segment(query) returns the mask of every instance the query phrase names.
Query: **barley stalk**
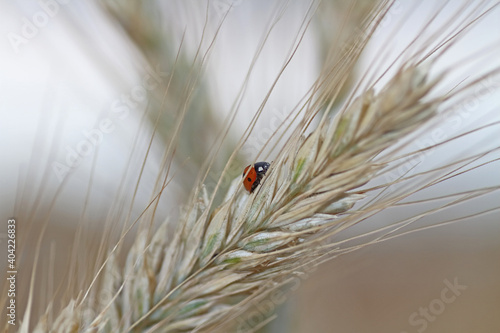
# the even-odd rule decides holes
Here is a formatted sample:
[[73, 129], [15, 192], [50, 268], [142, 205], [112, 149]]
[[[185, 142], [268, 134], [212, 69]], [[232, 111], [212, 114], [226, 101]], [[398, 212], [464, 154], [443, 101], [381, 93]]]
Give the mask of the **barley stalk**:
[[[170, 235], [167, 223], [163, 223], [153, 234], [145, 226], [140, 229], [123, 267], [119, 266], [116, 252], [111, 252], [91, 288], [70, 302], [51, 324], [45, 316], [38, 323], [36, 332], [140, 332], [218, 331], [246, 309], [251, 303], [283, 284], [307, 262], [319, 263], [325, 255], [336, 255], [359, 247], [337, 249], [344, 242], [330, 243], [327, 239], [362, 221], [366, 216], [396, 204], [414, 192], [397, 194], [354, 211], [354, 206], [368, 196], [371, 191], [364, 186], [383, 172], [394, 158], [396, 152], [386, 153], [388, 148], [395, 147], [404, 138], [425, 126], [437, 115], [444, 112], [443, 104], [464, 90], [442, 95], [437, 89], [444, 75], [431, 75], [433, 60], [427, 58], [434, 53], [422, 54], [399, 65], [394, 76], [379, 89], [373, 84], [348, 100], [336, 115], [330, 104], [337, 96], [359, 55], [389, 5], [385, 4], [379, 8], [366, 27], [368, 33], [354, 44], [341, 59], [327, 66], [318, 80], [306, 109], [304, 119], [273, 161], [261, 185], [251, 195], [244, 191], [240, 177], [234, 179], [221, 204], [214, 209], [202, 183], [198, 185], [191, 200], [186, 206], [174, 234]], [[383, 236], [372, 238], [371, 243], [389, 238], [411, 219], [381, 232]], [[108, 302], [98, 308], [94, 308], [101, 290], [112, 291]], [[326, 109], [320, 121], [311, 129], [313, 121]]]

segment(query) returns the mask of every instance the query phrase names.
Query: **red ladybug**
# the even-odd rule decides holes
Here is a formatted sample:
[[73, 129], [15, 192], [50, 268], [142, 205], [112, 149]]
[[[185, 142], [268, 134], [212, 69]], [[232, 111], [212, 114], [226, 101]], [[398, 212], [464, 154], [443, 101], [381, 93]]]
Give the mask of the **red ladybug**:
[[247, 176], [243, 181], [244, 186], [246, 190], [252, 193], [259, 184], [261, 180], [266, 173], [271, 163], [265, 162], [257, 162], [252, 166], [250, 165], [245, 168], [243, 173], [243, 177]]

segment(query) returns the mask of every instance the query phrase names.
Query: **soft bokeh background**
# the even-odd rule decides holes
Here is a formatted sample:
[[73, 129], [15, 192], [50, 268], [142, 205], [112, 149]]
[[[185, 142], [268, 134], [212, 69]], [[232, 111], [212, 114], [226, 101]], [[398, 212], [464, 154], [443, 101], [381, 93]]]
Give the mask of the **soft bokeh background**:
[[[0, 89], [0, 144], [3, 161], [0, 165], [2, 222], [13, 216], [18, 220], [18, 264], [27, 267], [18, 274], [18, 299], [24, 303], [40, 228], [48, 221], [48, 228], [38, 254], [37, 290], [43, 290], [34, 302], [34, 313], [42, 313], [52, 292], [67, 278], [83, 281], [76, 273], [67, 274], [70, 264], [92, 262], [106, 223], [116, 221], [108, 235], [111, 243], [124, 225], [132, 222], [150, 201], [165, 145], [172, 138], [176, 122], [185, 111], [185, 119], [173, 158], [173, 181], [168, 187], [156, 216], [157, 222], [168, 218], [173, 225], [204, 161], [219, 141], [218, 134], [235, 104], [240, 108], [206, 182], [208, 190], [213, 189], [223, 165], [269, 91], [301, 28], [309, 3], [301, 1], [282, 2], [214, 0], [207, 6], [206, 1], [124, 2], [96, 2], [6, 1], [0, 2]], [[451, 225], [405, 236], [344, 255], [305, 275], [278, 310], [279, 317], [263, 330], [270, 332], [418, 332], [422, 324], [412, 325], [408, 318], [422, 307], [438, 303], [446, 280], [468, 287], [420, 332], [500, 332], [500, 286], [500, 217], [497, 211]], [[370, 2], [325, 1], [305, 34], [294, 57], [274, 89], [258, 123], [223, 182], [224, 186], [255, 158], [272, 160], [273, 152], [268, 150], [258, 156], [259, 150], [304, 95], [317, 77], [330, 45], [344, 46], [346, 33], [355, 32], [370, 7]], [[397, 1], [366, 51], [352, 81], [368, 71], [381, 73], [397, 53], [407, 45], [424, 23], [444, 2], [423, 2]], [[465, 67], [459, 60], [499, 41], [500, 12], [497, 8], [437, 65], [460, 68], [461, 77], [483, 72], [500, 64], [498, 48], [485, 60]], [[446, 119], [436, 129], [447, 138], [500, 118], [499, 82], [493, 83], [496, 89], [459, 109], [454, 118]], [[467, 137], [428, 156], [418, 168], [428, 168], [480, 149], [498, 146], [497, 128]], [[471, 172], [429, 192], [428, 196], [500, 184], [498, 163]], [[425, 225], [498, 207], [499, 195], [495, 193], [422, 221]], [[241, 100], [237, 97], [260, 42], [272, 25], [268, 24], [281, 8], [284, 14], [273, 28], [256, 62]], [[135, 197], [135, 184], [156, 122], [158, 129]], [[454, 17], [463, 3], [447, 4], [438, 23]], [[412, 213], [405, 209], [381, 215], [374, 223], [380, 223]], [[410, 149], [418, 149], [434, 140], [431, 132], [423, 134]], [[75, 150], [88, 148], [88, 154], [67, 170]], [[86, 249], [71, 257], [70, 250], [74, 244]], [[197, 57], [197, 50], [202, 33], [205, 37]], [[164, 94], [171, 73], [170, 94]], [[459, 76], [450, 78], [449, 88], [458, 80]], [[87, 137], [97, 142], [85, 147]], [[5, 249], [4, 228], [0, 240]], [[127, 210], [134, 196], [133, 210]], [[203, 72], [196, 67], [203, 61]], [[158, 120], [158, 111], [166, 111]], [[219, 32], [218, 24], [226, 18]]]

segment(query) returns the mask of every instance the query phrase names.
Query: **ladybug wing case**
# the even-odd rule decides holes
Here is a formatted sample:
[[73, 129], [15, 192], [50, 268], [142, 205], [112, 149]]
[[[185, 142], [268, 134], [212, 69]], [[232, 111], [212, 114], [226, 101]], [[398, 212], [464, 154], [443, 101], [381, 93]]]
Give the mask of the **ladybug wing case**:
[[[257, 173], [254, 168], [249, 165], [245, 169], [243, 175], [244, 178], [246, 174], [246, 177], [243, 182], [244, 184], [245, 189], [251, 193], [255, 188], [257, 186], [254, 186], [255, 183], [257, 179]], [[251, 168], [250, 170], [249, 172], [249, 168]]]

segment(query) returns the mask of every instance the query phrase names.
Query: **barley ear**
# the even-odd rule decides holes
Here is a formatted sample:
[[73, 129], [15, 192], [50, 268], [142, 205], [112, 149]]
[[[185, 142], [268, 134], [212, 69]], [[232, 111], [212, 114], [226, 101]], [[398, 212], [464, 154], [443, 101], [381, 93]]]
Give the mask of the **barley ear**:
[[136, 320], [132, 327], [149, 327], [161, 323], [172, 329], [191, 330], [209, 330], [242, 310], [259, 288], [274, 288], [305, 261], [319, 254], [318, 236], [335, 231], [337, 227], [349, 224], [348, 211], [365, 195], [358, 189], [376, 175], [384, 165], [372, 161], [379, 153], [419, 127], [436, 114], [438, 100], [426, 98], [440, 78], [429, 81], [427, 77], [428, 67], [409, 65], [404, 68], [378, 92], [371, 88], [356, 98], [333, 118], [326, 117], [306, 139], [292, 141], [272, 164], [260, 187], [250, 195], [242, 190], [240, 177], [234, 180], [230, 197], [211, 213], [198, 210], [195, 204], [185, 218], [192, 218], [196, 211], [196, 220], [190, 230], [185, 230], [185, 239], [175, 240], [166, 248], [168, 253], [180, 251], [174, 258], [165, 258], [171, 267], [176, 267], [177, 281], [170, 290], [154, 288], [156, 303], [150, 303], [152, 307]]

